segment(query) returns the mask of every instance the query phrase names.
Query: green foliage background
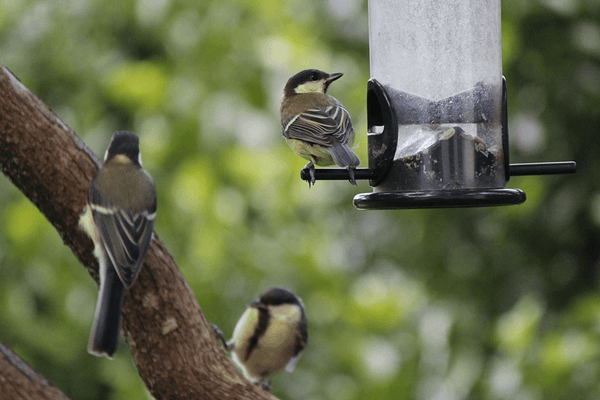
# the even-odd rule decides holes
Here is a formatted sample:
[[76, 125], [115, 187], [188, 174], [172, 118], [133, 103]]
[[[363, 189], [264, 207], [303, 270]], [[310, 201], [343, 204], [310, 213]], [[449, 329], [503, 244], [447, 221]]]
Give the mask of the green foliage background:
[[[102, 156], [114, 130], [128, 129], [140, 134], [144, 166], [156, 179], [159, 201], [156, 231], [169, 248], [207, 316], [229, 336], [246, 305], [272, 284], [289, 287], [304, 299], [309, 319], [310, 342], [295, 373], [274, 376], [273, 392], [284, 399], [596, 399], [600, 397], [600, 299], [597, 274], [600, 249], [600, 3], [596, 0], [502, 0], [504, 73], [508, 80], [512, 162], [576, 160], [580, 169], [575, 176], [515, 177], [508, 184], [525, 190], [529, 199], [519, 207], [417, 211], [356, 211], [351, 202], [353, 195], [372, 190], [364, 181], [356, 188], [344, 182], [319, 182], [311, 191], [298, 177], [304, 161], [294, 156], [281, 137], [278, 110], [283, 84], [294, 72], [311, 67], [346, 73], [329, 91], [349, 108], [357, 131], [359, 155], [366, 165], [366, 83], [369, 77], [367, 3], [363, 0], [231, 0], [209, 1], [159, 0], [0, 0], [0, 60]], [[73, 399], [141, 399], [150, 397], [137, 374], [124, 340], [114, 361], [88, 356], [86, 348], [97, 292], [96, 285], [37, 209], [4, 178], [0, 178], [0, 338]]]

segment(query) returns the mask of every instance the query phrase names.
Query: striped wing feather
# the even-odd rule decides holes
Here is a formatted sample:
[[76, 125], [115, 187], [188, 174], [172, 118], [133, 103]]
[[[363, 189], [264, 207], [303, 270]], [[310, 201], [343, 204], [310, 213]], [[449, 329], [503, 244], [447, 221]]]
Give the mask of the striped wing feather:
[[316, 109], [310, 109], [294, 117], [285, 125], [284, 136], [289, 139], [296, 139], [324, 146], [331, 146], [336, 142], [345, 144], [352, 129], [351, 119], [348, 112], [341, 106], [337, 105]]
[[122, 209], [116, 209], [114, 213], [110, 213], [94, 212], [94, 218], [104, 244], [105, 251], [113, 264], [121, 280], [126, 287], [130, 287], [134, 282], [140, 270], [151, 240], [153, 229], [153, 220], [149, 219], [146, 213], [140, 213]]

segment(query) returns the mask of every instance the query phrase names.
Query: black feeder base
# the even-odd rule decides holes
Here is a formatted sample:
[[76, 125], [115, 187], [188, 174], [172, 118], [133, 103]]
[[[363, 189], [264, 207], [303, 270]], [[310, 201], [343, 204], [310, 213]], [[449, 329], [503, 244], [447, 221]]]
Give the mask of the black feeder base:
[[357, 209], [368, 210], [372, 209], [381, 210], [413, 209], [434, 208], [449, 208], [472, 207], [515, 205], [523, 203], [526, 199], [525, 193], [521, 189], [492, 188], [488, 189], [429, 190], [425, 191], [395, 192], [380, 192], [359, 194], [354, 197], [354, 204]]

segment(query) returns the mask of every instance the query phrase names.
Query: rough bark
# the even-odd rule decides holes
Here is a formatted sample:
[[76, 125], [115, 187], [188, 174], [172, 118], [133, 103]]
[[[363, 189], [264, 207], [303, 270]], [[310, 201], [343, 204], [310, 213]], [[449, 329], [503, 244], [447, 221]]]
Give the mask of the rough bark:
[[[123, 306], [122, 330], [131, 349], [138, 372], [153, 396], [158, 399], [275, 399], [270, 393], [244, 379], [223, 354], [190, 288], [182, 276], [173, 259], [156, 234], [137, 281], [126, 294]], [[91, 241], [78, 227], [78, 219], [85, 204], [88, 186], [100, 164], [99, 160], [68, 126], [28, 89], [5, 67], [0, 64], [0, 169], [40, 210], [56, 229], [65, 243], [97, 280], [97, 263], [92, 254], [93, 246]], [[0, 393], [20, 383], [24, 386], [31, 385], [29, 381], [14, 381], [7, 384], [5, 379], [0, 379]], [[0, 364], [0, 376], [5, 376], [3, 369], [4, 364]]]
[[45, 378], [29, 365], [22, 360], [14, 353], [0, 343], [0, 391], [2, 398], [9, 398], [15, 400], [68, 400], [68, 397], [55, 387]]

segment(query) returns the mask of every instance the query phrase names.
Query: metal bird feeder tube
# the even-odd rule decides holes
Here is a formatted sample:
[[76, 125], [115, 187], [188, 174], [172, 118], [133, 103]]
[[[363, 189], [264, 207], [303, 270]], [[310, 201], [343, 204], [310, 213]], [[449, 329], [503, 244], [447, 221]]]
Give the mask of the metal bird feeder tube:
[[[355, 195], [354, 204], [358, 209], [385, 209], [467, 207], [520, 204], [527, 199], [523, 190], [504, 188], [511, 175], [536, 175], [574, 173], [576, 168], [575, 162], [520, 164], [509, 164], [509, 153], [507, 97], [506, 81], [502, 75], [501, 56], [500, 0], [453, 0], [442, 2], [435, 0], [369, 0], [369, 26], [371, 77], [367, 86], [368, 137], [369, 167], [355, 170], [356, 179], [368, 179], [374, 192]], [[335, 169], [316, 169], [316, 179], [348, 179], [348, 171]], [[302, 171], [302, 179], [308, 179], [308, 171]]]

